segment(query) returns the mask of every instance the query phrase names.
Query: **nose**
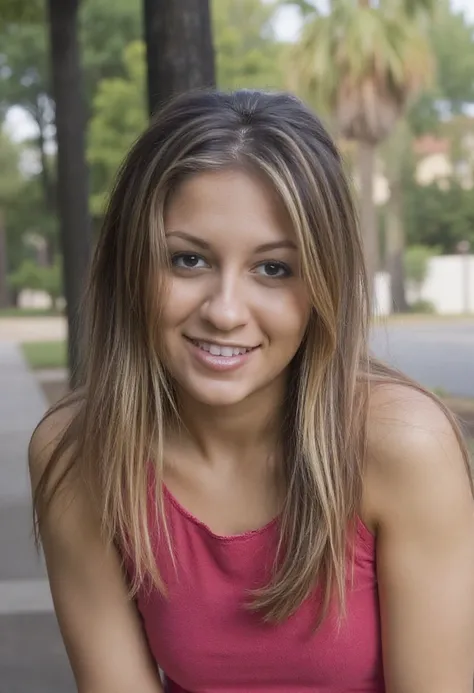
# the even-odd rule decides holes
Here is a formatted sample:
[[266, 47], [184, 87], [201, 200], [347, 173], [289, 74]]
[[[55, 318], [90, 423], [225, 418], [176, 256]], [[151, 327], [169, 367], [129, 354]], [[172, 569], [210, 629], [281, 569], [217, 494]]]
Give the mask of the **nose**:
[[210, 289], [209, 295], [205, 299], [201, 305], [201, 315], [202, 319], [209, 323], [215, 330], [225, 332], [230, 332], [247, 324], [250, 313], [245, 290], [238, 278], [230, 276], [221, 276], [218, 280]]

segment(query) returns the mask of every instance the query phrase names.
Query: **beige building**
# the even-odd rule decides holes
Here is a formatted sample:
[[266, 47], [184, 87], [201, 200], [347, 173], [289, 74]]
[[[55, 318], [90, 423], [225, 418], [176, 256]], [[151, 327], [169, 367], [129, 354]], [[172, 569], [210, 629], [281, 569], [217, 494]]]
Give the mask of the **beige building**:
[[457, 157], [449, 140], [445, 138], [438, 138], [428, 135], [415, 141], [414, 150], [418, 160], [416, 175], [417, 182], [421, 185], [429, 185], [436, 182], [442, 187], [448, 186], [451, 179], [456, 178], [463, 187], [470, 190], [474, 185], [474, 136], [471, 132], [462, 137], [457, 148], [459, 152]]
[[[464, 124], [464, 132], [458, 139], [457, 145], [453, 145], [451, 137], [441, 137], [429, 134], [419, 138], [414, 142], [414, 152], [416, 159], [416, 179], [419, 185], [426, 186], [437, 182], [441, 188], [447, 188], [451, 179], [456, 178], [465, 189], [474, 189], [474, 119], [469, 119], [469, 123]], [[376, 170], [374, 178], [374, 200], [377, 205], [382, 205], [386, 203], [390, 195], [389, 183], [384, 173], [383, 159], [379, 158], [376, 163]], [[339, 144], [354, 174], [356, 188], [358, 185], [356, 171], [353, 167], [356, 155], [356, 146], [353, 142], [341, 141]]]

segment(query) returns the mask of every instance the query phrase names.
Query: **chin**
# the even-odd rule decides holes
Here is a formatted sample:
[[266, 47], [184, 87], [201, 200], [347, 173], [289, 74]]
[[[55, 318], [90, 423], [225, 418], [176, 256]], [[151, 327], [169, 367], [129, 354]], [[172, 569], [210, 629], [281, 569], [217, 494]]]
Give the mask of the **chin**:
[[229, 383], [222, 387], [183, 387], [183, 391], [191, 396], [196, 402], [209, 407], [231, 407], [239, 404], [252, 395], [253, 391], [245, 390]]

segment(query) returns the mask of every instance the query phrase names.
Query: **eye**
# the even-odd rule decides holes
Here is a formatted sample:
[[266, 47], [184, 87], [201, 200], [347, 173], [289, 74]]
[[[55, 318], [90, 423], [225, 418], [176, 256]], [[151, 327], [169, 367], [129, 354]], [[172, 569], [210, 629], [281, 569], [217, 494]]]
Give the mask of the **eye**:
[[196, 254], [190, 253], [177, 253], [172, 256], [171, 261], [172, 266], [177, 268], [190, 270], [195, 269], [201, 269], [209, 266], [207, 262], [200, 256]]
[[283, 278], [291, 276], [292, 272], [288, 265], [285, 264], [285, 263], [273, 261], [274, 262], [266, 262], [261, 264], [256, 267], [256, 272], [262, 276], [269, 278]]

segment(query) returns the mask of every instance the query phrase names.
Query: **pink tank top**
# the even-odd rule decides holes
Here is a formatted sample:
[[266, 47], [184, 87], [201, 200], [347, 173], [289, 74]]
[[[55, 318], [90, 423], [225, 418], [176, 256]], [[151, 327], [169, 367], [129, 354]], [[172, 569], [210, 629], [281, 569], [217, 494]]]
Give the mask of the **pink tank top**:
[[383, 693], [385, 689], [383, 679], [379, 612], [375, 565], [375, 540], [369, 530], [359, 521], [356, 541], [353, 581], [347, 596], [347, 616], [338, 632], [335, 611], [331, 611], [318, 632], [312, 632], [318, 601], [318, 589], [288, 620], [278, 625], [264, 623], [260, 614], [251, 613], [245, 607], [248, 590], [265, 585], [275, 553], [278, 536], [278, 521], [273, 521], [262, 529], [231, 537], [219, 536], [185, 510], [165, 487], [164, 491], [165, 507], [174, 549], [177, 570], [173, 567], [167, 547], [158, 538], [156, 527], [150, 526], [157, 564], [168, 587], [168, 598], [144, 586], [136, 598], [152, 654], [166, 677], [166, 690], [170, 693]]

